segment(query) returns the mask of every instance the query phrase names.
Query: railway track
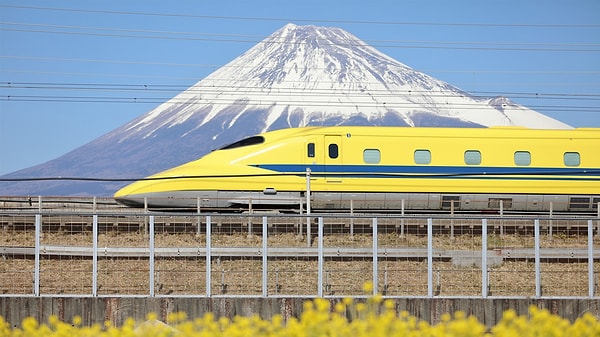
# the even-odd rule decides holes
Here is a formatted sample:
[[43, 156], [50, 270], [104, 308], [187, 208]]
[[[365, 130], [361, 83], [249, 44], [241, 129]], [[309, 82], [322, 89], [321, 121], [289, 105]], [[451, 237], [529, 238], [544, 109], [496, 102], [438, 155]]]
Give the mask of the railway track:
[[[0, 196], [0, 212], [48, 212], [109, 213], [145, 214], [149, 212], [166, 213], [204, 213], [241, 214], [259, 212], [302, 215], [305, 211], [304, 209], [293, 209], [289, 208], [261, 210], [258, 205], [249, 205], [230, 208], [215, 209], [191, 208], [175, 208], [171, 209], [163, 208], [156, 209], [128, 207], [118, 203], [111, 197], [54, 197]], [[397, 215], [432, 216], [445, 216], [449, 215], [466, 216], [527, 216], [550, 217], [554, 216], [565, 217], [574, 217], [579, 216], [600, 218], [600, 208], [594, 206], [592, 211], [571, 211], [567, 212], [549, 211], [517, 211], [493, 209], [483, 211], [465, 210], [453, 207], [438, 210], [416, 209], [387, 209], [378, 211], [370, 209], [368, 214], [386, 216]], [[323, 214], [340, 213], [340, 209], [320, 209], [313, 210], [313, 214]], [[361, 214], [357, 208], [356, 212], [352, 210], [345, 210], [340, 214]]]
[[[372, 233], [372, 218], [377, 218], [379, 228], [386, 232], [398, 232], [402, 234], [426, 234], [427, 216], [435, 216], [433, 226], [434, 233], [447, 234], [462, 233], [481, 234], [481, 217], [457, 217], [434, 215], [404, 216], [387, 215], [365, 216], [344, 214], [337, 216], [327, 216], [323, 218], [325, 234], [352, 233], [350, 234]], [[306, 230], [306, 220], [310, 221], [311, 232], [316, 233], [318, 216], [284, 216], [264, 214], [246, 215], [211, 215], [213, 230], [222, 233], [235, 233], [244, 232], [260, 234], [262, 230], [260, 225], [264, 216], [268, 218], [268, 226], [271, 233], [286, 233]], [[91, 232], [94, 224], [92, 214], [74, 213], [62, 213], [58, 214], [44, 213], [41, 219], [41, 229], [45, 232]], [[206, 215], [166, 215], [159, 213], [155, 218], [155, 228], [157, 232], [172, 233], [202, 233], [206, 231]], [[113, 231], [147, 231], [149, 214], [100, 214], [97, 221], [98, 231], [102, 233]], [[489, 230], [495, 233], [533, 235], [534, 216], [526, 217], [494, 217], [486, 218]], [[579, 217], [544, 218], [540, 220], [541, 231], [552, 233], [561, 233], [566, 235], [577, 234], [587, 235], [588, 218]], [[36, 215], [0, 211], [0, 228], [5, 231], [29, 231], [35, 229]], [[595, 233], [600, 235], [600, 219], [596, 219]]]

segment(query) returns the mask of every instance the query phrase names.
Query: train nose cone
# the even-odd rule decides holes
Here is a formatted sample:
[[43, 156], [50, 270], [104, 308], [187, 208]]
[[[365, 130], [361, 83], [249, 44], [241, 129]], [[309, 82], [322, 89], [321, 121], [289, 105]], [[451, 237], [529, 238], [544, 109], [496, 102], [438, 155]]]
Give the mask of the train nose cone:
[[144, 207], [144, 196], [135, 192], [139, 190], [138, 186], [139, 182], [135, 182], [120, 189], [115, 193], [113, 197], [115, 201], [122, 204], [127, 206], [138, 207]]

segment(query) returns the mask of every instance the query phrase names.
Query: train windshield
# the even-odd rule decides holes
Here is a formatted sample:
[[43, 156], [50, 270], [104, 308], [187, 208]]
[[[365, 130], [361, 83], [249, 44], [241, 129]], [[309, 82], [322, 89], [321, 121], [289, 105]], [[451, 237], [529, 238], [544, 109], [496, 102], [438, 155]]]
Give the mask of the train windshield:
[[262, 136], [252, 136], [233, 143], [225, 146], [219, 149], [220, 150], [224, 150], [242, 147], [260, 144], [264, 142], [264, 137]]

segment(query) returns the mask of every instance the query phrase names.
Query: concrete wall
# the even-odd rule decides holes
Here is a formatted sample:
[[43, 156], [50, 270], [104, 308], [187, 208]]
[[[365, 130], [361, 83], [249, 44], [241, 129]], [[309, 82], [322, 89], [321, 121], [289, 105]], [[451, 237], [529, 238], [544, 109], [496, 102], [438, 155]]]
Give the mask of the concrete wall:
[[[223, 297], [201, 298], [178, 297], [23, 297], [0, 297], [0, 315], [13, 326], [18, 325], [26, 317], [31, 316], [40, 321], [46, 321], [50, 315], [55, 315], [64, 321], [71, 321], [75, 315], [81, 316], [85, 325], [110, 321], [115, 325], [120, 325], [130, 317], [142, 322], [150, 311], [158, 314], [160, 320], [165, 321], [168, 314], [172, 312], [186, 312], [189, 318], [201, 317], [208, 312], [214, 313], [216, 317], [257, 314], [266, 319], [275, 314], [281, 314], [285, 319], [300, 316], [304, 303], [309, 298], [259, 298]], [[500, 320], [504, 311], [512, 308], [520, 314], [526, 314], [530, 305], [535, 305], [572, 321], [587, 311], [600, 318], [600, 298], [567, 299], [561, 298], [552, 299], [508, 298], [400, 298], [395, 300], [397, 312], [405, 310], [418, 318], [434, 323], [439, 322], [442, 313], [452, 313], [460, 310], [476, 317], [487, 326], [493, 326]], [[334, 303], [342, 299], [332, 297], [330, 301]]]

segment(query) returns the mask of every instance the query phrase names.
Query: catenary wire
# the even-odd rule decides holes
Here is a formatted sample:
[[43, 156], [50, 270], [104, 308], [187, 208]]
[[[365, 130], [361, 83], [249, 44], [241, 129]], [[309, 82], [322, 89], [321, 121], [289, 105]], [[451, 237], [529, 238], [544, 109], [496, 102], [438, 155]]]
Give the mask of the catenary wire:
[[[11, 96], [4, 98], [4, 101], [25, 102], [86, 103], [133, 103], [137, 104], [148, 103], [157, 104], [164, 103], [164, 98], [137, 98], [137, 97], [117, 99], [113, 97], [79, 97], [57, 96]], [[367, 101], [361, 102], [338, 103], [334, 102], [314, 101], [299, 100], [297, 101], [289, 101], [277, 102], [281, 105], [301, 105], [304, 107], [322, 107], [324, 106], [338, 108], [355, 108], [359, 113], [362, 109], [375, 108], [386, 108], [387, 110], [402, 109], [406, 109], [419, 105], [416, 103], [387, 103], [380, 104]], [[599, 107], [594, 106], [552, 105], [530, 104], [526, 108], [537, 110], [543, 110], [549, 112], [579, 112], [600, 113]], [[436, 104], [434, 108], [443, 110], [447, 108], [466, 110], [478, 110], [482, 107], [474, 103], [452, 104], [442, 104]], [[241, 105], [263, 106], [266, 108], [273, 107], [272, 103], [251, 102], [247, 103], [241, 103], [235, 100], [230, 100], [222, 99], [215, 102], [217, 103], [231, 105]], [[179, 101], [170, 99], [170, 103], [187, 106], [191, 105], [206, 104], [205, 102], [191, 102], [184, 100]], [[210, 103], [215, 103], [213, 99]]]
[[[118, 36], [123, 33], [148, 34], [155, 34], [159, 36], [140, 36], [122, 35], [127, 37], [161, 38], [165, 36], [180, 36], [184, 39], [203, 39], [214, 39], [222, 42], [224, 36], [234, 42], [238, 41], [247, 42], [260, 42], [261, 36], [257, 36], [237, 34], [224, 34], [180, 32], [149, 30], [93, 27], [6, 22], [0, 22], [0, 24], [12, 26], [43, 28], [34, 30], [37, 32], [94, 34], [87, 31], [115, 32], [117, 34], [108, 34]], [[424, 47], [444, 48], [455, 45], [529, 46], [558, 47], [597, 47], [599, 44], [564, 44], [530, 43], [480, 42], [407, 41], [397, 40], [378, 40], [374, 42], [397, 43], [432, 43], [446, 46], [415, 46]], [[504, 27], [554, 27], [589, 28], [600, 27], [600, 25], [577, 24], [573, 25], [519, 24], [475, 24], [452, 23], [447, 24], [398, 22], [352, 21], [339, 21], [337, 22], [380, 24], [405, 24], [445, 26], [481, 26]], [[177, 14], [161, 14], [157, 13], [86, 10], [28, 6], [9, 6], [4, 7], [40, 10], [85, 12], [93, 13], [112, 14], [173, 16], [181, 16]], [[90, 102], [99, 101], [107, 102], [111, 99], [107, 97], [62, 97], [58, 96], [54, 98], [40, 95], [36, 96], [18, 96], [10, 95], [6, 99], [19, 100], [69, 101], [82, 102], [89, 98]], [[265, 18], [219, 17], [183, 14], [183, 16], [208, 18], [255, 20], [261, 20]], [[137, 102], [141, 100], [135, 97], [123, 98], [113, 98], [113, 102], [120, 102], [124, 101]], [[529, 98], [532, 94], [508, 93], [514, 97]], [[561, 96], [544, 95], [544, 99], [561, 99]], [[266, 39], [265, 43], [282, 43], [276, 39]], [[581, 95], [578, 99], [595, 100], [588, 95]], [[116, 91], [114, 88], [98, 88], [98, 90]], [[104, 60], [84, 60], [94, 62], [111, 62]], [[483, 49], [502, 49], [499, 47], [483, 47]], [[564, 94], [563, 99], [574, 98]], [[77, 31], [65, 32], [64, 29]], [[59, 29], [59, 31], [52, 31], [48, 29]], [[294, 94], [291, 91], [283, 94]], [[542, 95], [535, 94], [537, 99]], [[148, 101], [153, 98], [144, 98]], [[156, 90], [153, 86], [150, 90]], [[83, 89], [81, 88], [68, 88], [72, 89]], [[148, 87], [143, 90], [148, 91]], [[158, 89], [164, 91], [166, 89]]]
[[[221, 93], [225, 90], [233, 88], [228, 85], [211, 84], [210, 86], [198, 88], [175, 84], [135, 84], [113, 83], [87, 83], [33, 82], [7, 82], [1, 81], [0, 88], [11, 89], [40, 89], [49, 90], [98, 91], [121, 92], [158, 92], [179, 93], [185, 90], [188, 93], [195, 93], [199, 94], [208, 93]], [[600, 99], [600, 94], [574, 93], [524, 92], [509, 91], [511, 92], [497, 91], [472, 91], [471, 94], [494, 96], [503, 96], [508, 95], [513, 97], [530, 98], [559, 99], [574, 99], [595, 100]], [[292, 86], [267, 89], [259, 88], [249, 85], [235, 86], [236, 93], [248, 94], [261, 93], [267, 92], [271, 95], [286, 95], [291, 94], [295, 95], [308, 92], [311, 95], [330, 95], [332, 90], [320, 88], [304, 89], [296, 88]], [[369, 91], [380, 95], [393, 97], [398, 94], [415, 94], [426, 93], [435, 97], [446, 97], [446, 95], [439, 95], [426, 90], [398, 90], [378, 89], [376, 88]], [[336, 82], [321, 81], [321, 83], [332, 84]], [[348, 93], [352, 93], [353, 90], [344, 90]], [[359, 94], [359, 89], [354, 91]]]
[[[278, 37], [266, 38], [252, 35], [230, 34], [175, 32], [147, 30], [138, 30], [110, 28], [32, 24], [8, 22], [0, 22], [0, 25], [13, 26], [42, 27], [47, 29], [19, 28], [0, 28], [4, 31], [74, 35], [154, 39], [166, 39], [196, 41], [229, 42], [263, 44], [289, 44], [287, 40]], [[343, 46], [355, 46], [395, 48], [440, 49], [477, 50], [488, 50], [497, 51], [501, 50], [520, 51], [565, 52], [600, 52], [600, 44], [548, 43], [482, 42], [430, 41], [378, 40], [366, 40], [351, 44], [340, 44], [328, 42], [322, 45]], [[49, 30], [51, 29], [75, 29], [108, 32], [118, 32], [116, 33], [99, 33], [83, 31]], [[308, 42], [298, 41], [297, 45], [304, 45]], [[124, 32], [135, 33], [139, 35], [124, 34]]]
[[62, 8], [52, 7], [13, 5], [4, 5], [0, 4], [0, 7], [8, 8], [34, 10], [55, 11], [86, 13], [121, 15], [152, 16], [161, 17], [189, 18], [204, 19], [234, 20], [255, 21], [298, 22], [315, 22], [343, 24], [394, 25], [435, 26], [450, 27], [454, 26], [463, 27], [521, 27], [544, 28], [600, 28], [600, 24], [573, 23], [567, 24], [558, 24], [554, 23], [550, 24], [520, 23], [511, 24], [501, 23], [451, 23], [429, 22], [386, 21], [356, 20], [330, 20], [320, 19], [282, 18], [250, 17], [234, 16], [199, 15], [195, 14], [142, 12], [87, 9]]

